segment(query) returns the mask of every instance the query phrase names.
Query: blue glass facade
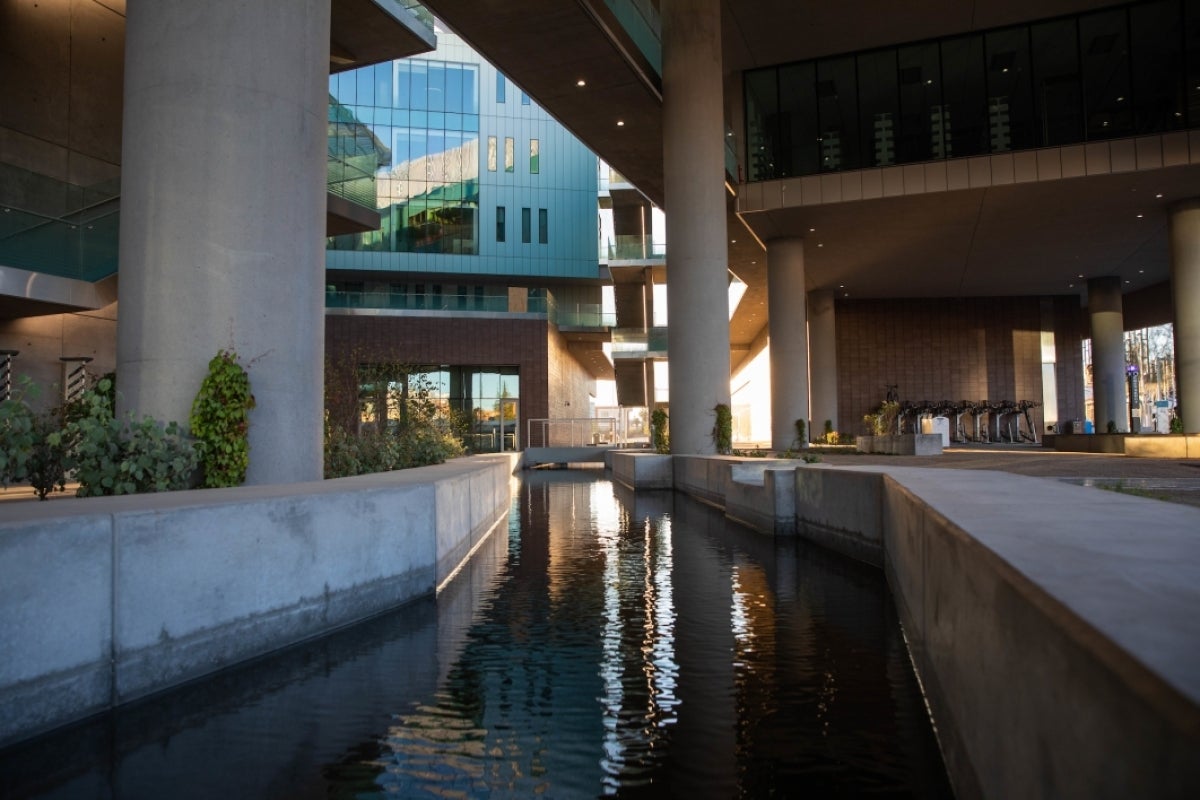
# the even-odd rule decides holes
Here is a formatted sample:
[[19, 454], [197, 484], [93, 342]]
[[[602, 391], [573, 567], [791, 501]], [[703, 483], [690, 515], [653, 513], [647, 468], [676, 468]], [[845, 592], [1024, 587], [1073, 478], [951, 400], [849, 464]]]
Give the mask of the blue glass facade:
[[[381, 230], [330, 238], [326, 266], [332, 270], [383, 271], [515, 277], [597, 278], [596, 221], [597, 176], [595, 156], [535, 104], [520, 102], [521, 92], [456, 37], [440, 31], [437, 59], [407, 59], [330, 76], [331, 101], [368, 130], [383, 152], [375, 172], [375, 205], [382, 217]], [[339, 146], [331, 139], [331, 161]]]
[[750, 71], [744, 75], [748, 179], [752, 181], [1060, 145], [1200, 127], [1200, 0], [1157, 0], [1005, 28]]

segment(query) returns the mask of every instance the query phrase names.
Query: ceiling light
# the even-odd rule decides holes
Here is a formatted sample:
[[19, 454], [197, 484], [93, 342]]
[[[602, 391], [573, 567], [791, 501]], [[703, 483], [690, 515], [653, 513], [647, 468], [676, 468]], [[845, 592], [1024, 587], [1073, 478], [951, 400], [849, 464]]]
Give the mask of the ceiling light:
[[840, 290], [841, 289], [845, 289], [844, 284], [839, 285]]
[[1131, 282], [1130, 280], [1126, 279], [1125, 282], [1125, 284], [1130, 284]]
[[1118, 96], [1116, 99], [1117, 102], [1123, 102], [1125, 98], [1122, 96]]
[[618, 120], [616, 124], [617, 124], [618, 127], [621, 127], [625, 125], [625, 122], [622, 120]]
[[926, 84], [926, 85], [930, 85], [933, 83], [932, 79], [927, 79]]
[[809, 232], [815, 232], [815, 228], [811, 227], [809, 228]]
[[1006, 67], [1001, 69], [1002, 73], [1007, 73], [1009, 70], [1010, 69]]
[[1084, 278], [1084, 274], [1080, 274], [1079, 273], [1078, 278], [1082, 279]]
[[1074, 288], [1074, 284], [1072, 282], [1070, 285], [1069, 283], [1069, 288]]
[[820, 248], [824, 247], [823, 246], [823, 243], [818, 243], [817, 247]]
[[1139, 274], [1144, 274], [1144, 269], [1139, 269]]
[[843, 297], [848, 298], [849, 296], [849, 294], [844, 292]]
[[576, 85], [576, 86], [581, 87], [587, 86], [586, 85], [586, 80], [581, 78], [582, 79], [577, 80]]
[[1140, 214], [1140, 213], [1136, 215], [1138, 219], [1144, 218], [1144, 214]]
[[731, 239], [731, 243], [734, 244], [736, 244], [737, 240], [735, 239]]
[[1157, 193], [1155, 196], [1160, 199], [1164, 196], [1163, 195], [1162, 193]]
[[757, 261], [755, 260], [753, 260], [749, 263], [752, 265], [756, 265], [757, 263]]

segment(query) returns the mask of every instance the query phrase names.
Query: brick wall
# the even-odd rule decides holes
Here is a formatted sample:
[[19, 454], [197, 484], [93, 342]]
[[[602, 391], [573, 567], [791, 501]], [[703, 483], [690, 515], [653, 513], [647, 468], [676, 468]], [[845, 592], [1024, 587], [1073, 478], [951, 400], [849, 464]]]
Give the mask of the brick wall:
[[[1041, 348], [1041, 300], [1036, 297], [974, 299], [839, 300], [836, 309], [839, 416], [846, 431], [862, 431], [862, 417], [884, 400], [888, 384], [897, 384], [901, 400], [1042, 401]], [[1086, 319], [1079, 314], [1077, 298], [1056, 298], [1054, 307], [1059, 419], [1076, 418], [1082, 414], [1082, 373], [1078, 361], [1081, 326], [1086, 331]], [[1043, 428], [1040, 408], [1030, 413], [1039, 431]]]

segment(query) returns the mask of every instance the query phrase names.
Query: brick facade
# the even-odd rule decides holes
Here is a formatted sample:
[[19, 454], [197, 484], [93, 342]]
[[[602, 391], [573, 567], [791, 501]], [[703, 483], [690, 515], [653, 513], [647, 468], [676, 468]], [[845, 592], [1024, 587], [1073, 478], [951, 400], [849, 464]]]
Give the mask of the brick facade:
[[[1041, 348], [1042, 304], [1038, 297], [998, 298], [877, 300], [839, 300], [836, 307], [839, 413], [844, 430], [862, 432], [862, 418], [884, 400], [889, 383], [897, 385], [901, 400], [1043, 401]], [[1087, 333], [1087, 321], [1075, 298], [1062, 297], [1053, 299], [1059, 420], [1080, 418], [1084, 410], [1080, 341]], [[1035, 425], [1042, 430], [1041, 408], [1030, 411]], [[823, 377], [812, 375], [814, 383]]]
[[569, 352], [561, 334], [543, 319], [482, 317], [354, 316], [330, 315], [326, 319], [326, 381], [332, 419], [353, 419], [354, 406], [342, 407], [336, 398], [356, 396], [353, 366], [359, 363], [386, 362], [416, 365], [517, 366], [520, 377], [520, 414], [523, 440], [526, 419], [588, 416], [588, 395], [591, 390], [591, 377]]

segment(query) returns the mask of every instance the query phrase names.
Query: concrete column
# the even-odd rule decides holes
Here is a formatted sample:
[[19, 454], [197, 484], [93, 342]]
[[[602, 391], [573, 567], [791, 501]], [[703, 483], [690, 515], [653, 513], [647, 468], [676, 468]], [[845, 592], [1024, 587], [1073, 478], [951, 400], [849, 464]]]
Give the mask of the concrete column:
[[670, 379], [670, 432], [672, 452], [684, 454], [713, 453], [714, 406], [730, 402], [726, 205], [724, 177], [720, 0], [663, 0], [661, 7], [663, 50], [663, 162], [667, 218]]
[[810, 434], [813, 439], [823, 435], [824, 422], [830, 419], [834, 431], [839, 431], [835, 307], [834, 293], [830, 290], [822, 290], [808, 293], [810, 367], [812, 407], [811, 416], [815, 430]]
[[1106, 432], [1108, 420], [1115, 422], [1118, 432], [1129, 432], [1129, 413], [1126, 401], [1125, 382], [1126, 361], [1123, 337], [1123, 312], [1120, 277], [1103, 277], [1088, 280], [1088, 306], [1092, 337], [1093, 394], [1096, 432]]
[[127, 8], [117, 373], [120, 409], [185, 423], [209, 360], [222, 348], [234, 348], [249, 370], [257, 407], [250, 415], [250, 485], [320, 479], [322, 472], [323, 301], [328, 60], [330, 0], [129, 0]]
[[1173, 297], [1176, 374], [1179, 405], [1185, 432], [1200, 433], [1200, 197], [1178, 204], [1171, 210], [1170, 229], [1171, 284]]
[[792, 448], [796, 438], [795, 423], [797, 419], [804, 419], [811, 439], [809, 394], [808, 328], [807, 324], [803, 238], [786, 238], [767, 241], [767, 261], [771, 391], [772, 449], [785, 450]]

